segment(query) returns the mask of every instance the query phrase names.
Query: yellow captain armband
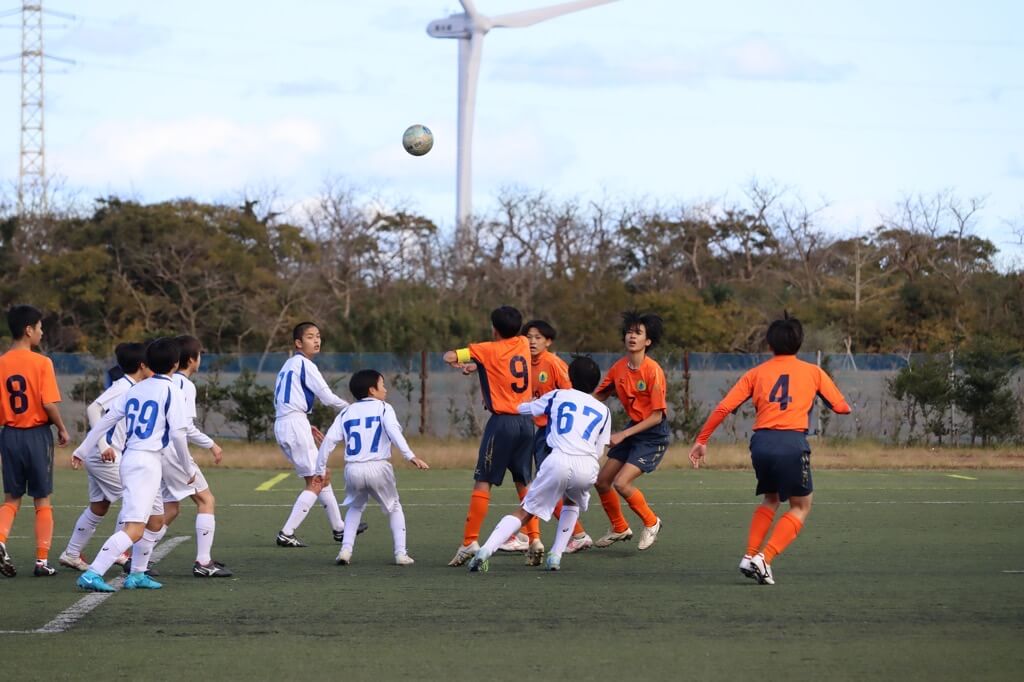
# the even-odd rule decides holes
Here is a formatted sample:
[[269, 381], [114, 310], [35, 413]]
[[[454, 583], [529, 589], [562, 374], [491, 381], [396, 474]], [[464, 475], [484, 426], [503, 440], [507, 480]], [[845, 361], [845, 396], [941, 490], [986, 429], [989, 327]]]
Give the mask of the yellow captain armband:
[[469, 348], [462, 348], [457, 350], [456, 349], [457, 361], [460, 363], [467, 363], [471, 362], [471, 356]]

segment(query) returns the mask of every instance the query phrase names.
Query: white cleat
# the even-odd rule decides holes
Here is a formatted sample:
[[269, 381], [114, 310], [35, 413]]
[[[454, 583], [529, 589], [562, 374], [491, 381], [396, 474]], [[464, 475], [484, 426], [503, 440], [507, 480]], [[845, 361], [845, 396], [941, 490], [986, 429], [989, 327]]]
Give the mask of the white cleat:
[[337, 556], [335, 562], [338, 565], [350, 565], [353, 553], [351, 548], [342, 547]]
[[742, 574], [748, 578], [755, 580], [757, 580], [757, 575], [753, 568], [751, 561], [752, 559], [752, 555], [744, 555], [739, 563], [739, 569]]
[[775, 584], [771, 567], [765, 560], [763, 553], [759, 553], [750, 559], [751, 568], [755, 574], [755, 577], [760, 584], [771, 585]]
[[594, 542], [588, 534], [584, 533], [580, 535], [572, 537], [567, 545], [565, 552], [570, 554], [587, 550], [594, 546]]
[[545, 548], [542, 542], [539, 539], [531, 541], [526, 557], [526, 565], [531, 566], [540, 566], [543, 560], [545, 552]]
[[650, 548], [656, 541], [663, 525], [661, 519], [657, 518], [655, 525], [650, 527], [644, 527], [640, 534], [638, 542], [638, 550], [645, 550]]
[[457, 567], [464, 565], [478, 553], [480, 549], [478, 542], [474, 541], [468, 545], [462, 546], [458, 549], [452, 560], [448, 564], [448, 566]]
[[624, 542], [632, 539], [633, 533], [631, 529], [627, 528], [624, 532], [617, 532], [612, 529], [605, 535], [601, 537], [593, 543], [594, 547], [602, 548], [607, 547], [617, 542]]
[[66, 552], [63, 552], [59, 558], [59, 564], [83, 572], [89, 569], [89, 563], [80, 556], [72, 556]]
[[395, 564], [399, 566], [407, 566], [412, 565], [415, 563], [413, 558], [408, 555], [409, 554], [395, 554]]
[[529, 542], [527, 536], [521, 533], [518, 533], [510, 537], [506, 542], [499, 546], [498, 551], [502, 552], [517, 553], [521, 553], [527, 551], [529, 548]]

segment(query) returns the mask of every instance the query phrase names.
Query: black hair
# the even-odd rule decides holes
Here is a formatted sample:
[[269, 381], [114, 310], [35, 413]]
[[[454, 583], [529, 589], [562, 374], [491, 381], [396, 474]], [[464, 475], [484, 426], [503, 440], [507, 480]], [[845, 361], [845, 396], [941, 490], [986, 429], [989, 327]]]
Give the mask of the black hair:
[[509, 306], [502, 306], [491, 312], [491, 321], [494, 328], [502, 339], [508, 339], [519, 335], [522, 324], [522, 315], [516, 308]]
[[146, 365], [156, 374], [168, 374], [174, 370], [180, 358], [181, 353], [180, 346], [174, 338], [164, 337], [155, 340], [146, 347], [145, 356]]
[[304, 334], [308, 329], [313, 328], [320, 329], [316, 323], [309, 321], [304, 321], [295, 326], [293, 330], [293, 341], [297, 341], [301, 340]]
[[[116, 361], [122, 377], [125, 374], [133, 374], [139, 371], [140, 367], [146, 360], [146, 345], [136, 342], [119, 343], [115, 350]], [[121, 377], [114, 377], [111, 371], [111, 379], [114, 380]]]
[[556, 338], [556, 330], [551, 324], [544, 320], [531, 320], [523, 325], [521, 333], [525, 336], [531, 328], [536, 329], [541, 336], [550, 341], [554, 341]]
[[180, 346], [179, 370], [187, 367], [192, 360], [198, 359], [202, 351], [202, 347], [201, 343], [196, 337], [189, 335], [180, 335], [174, 339]]
[[803, 341], [803, 332], [802, 325], [798, 319], [789, 316], [787, 312], [782, 319], [777, 319], [770, 324], [766, 333], [767, 344], [776, 355], [795, 355], [799, 350]]
[[622, 313], [622, 322], [621, 333], [623, 337], [630, 331], [643, 326], [647, 337], [651, 342], [649, 348], [657, 346], [663, 334], [663, 321], [661, 317], [653, 313], [649, 313], [641, 314], [635, 310]]
[[13, 340], [21, 340], [25, 335], [25, 329], [28, 327], [33, 327], [42, 320], [42, 312], [36, 307], [29, 305], [15, 305], [8, 310], [7, 317], [8, 324]]
[[578, 355], [573, 357], [572, 361], [568, 367], [568, 372], [573, 388], [585, 393], [593, 393], [600, 383], [601, 377], [601, 371], [597, 363], [590, 355], [582, 356]]
[[364, 369], [356, 372], [351, 378], [349, 384], [349, 389], [351, 393], [356, 400], [361, 400], [369, 396], [370, 390], [376, 387], [383, 376], [379, 371], [371, 369]]

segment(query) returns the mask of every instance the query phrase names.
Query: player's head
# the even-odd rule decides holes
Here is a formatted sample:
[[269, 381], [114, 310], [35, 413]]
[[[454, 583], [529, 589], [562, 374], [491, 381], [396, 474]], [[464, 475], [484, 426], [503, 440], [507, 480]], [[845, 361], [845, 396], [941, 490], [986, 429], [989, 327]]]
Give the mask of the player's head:
[[574, 356], [568, 367], [568, 373], [573, 388], [582, 392], [590, 394], [598, 387], [601, 379], [601, 370], [595, 361], [589, 356]]
[[320, 352], [321, 341], [321, 337], [319, 328], [314, 322], [306, 321], [300, 323], [293, 328], [293, 341], [295, 349], [306, 355], [312, 355]]
[[770, 324], [766, 334], [767, 344], [775, 355], [795, 355], [799, 350], [803, 341], [803, 330], [800, 321], [785, 313], [783, 319], [777, 319]]
[[123, 373], [129, 375], [134, 375], [141, 369], [146, 359], [146, 348], [144, 344], [136, 342], [125, 342], [118, 345], [115, 349], [115, 355], [118, 366]]
[[386, 388], [384, 384], [384, 378], [382, 374], [376, 370], [370, 369], [364, 369], [356, 372], [351, 378], [349, 384], [349, 388], [351, 393], [356, 400], [361, 400], [367, 397], [373, 397], [383, 401], [386, 397]]
[[146, 347], [145, 356], [145, 364], [156, 374], [166, 375], [171, 373], [177, 368], [181, 353], [180, 346], [174, 338], [168, 337], [162, 337], [153, 341]]
[[546, 321], [542, 320], [531, 320], [523, 325], [521, 333], [527, 338], [530, 346], [531, 355], [537, 356], [549, 348], [556, 337], [556, 331], [552, 325]]
[[663, 322], [661, 317], [652, 313], [641, 314], [635, 310], [622, 313], [622, 325], [621, 330], [627, 350], [631, 352], [653, 348], [659, 343], [663, 332]]
[[7, 315], [8, 324], [13, 340], [18, 341], [27, 337], [34, 345], [38, 344], [42, 337], [42, 312], [36, 307], [29, 305], [15, 305], [9, 309]]
[[522, 315], [516, 308], [509, 306], [502, 306], [492, 311], [491, 316], [492, 325], [498, 337], [502, 339], [507, 339], [512, 338], [520, 334], [520, 330], [522, 326]]
[[179, 360], [179, 370], [187, 370], [189, 369], [198, 370], [201, 361], [202, 347], [201, 343], [196, 337], [189, 335], [182, 335], [175, 338], [181, 349], [181, 354]]

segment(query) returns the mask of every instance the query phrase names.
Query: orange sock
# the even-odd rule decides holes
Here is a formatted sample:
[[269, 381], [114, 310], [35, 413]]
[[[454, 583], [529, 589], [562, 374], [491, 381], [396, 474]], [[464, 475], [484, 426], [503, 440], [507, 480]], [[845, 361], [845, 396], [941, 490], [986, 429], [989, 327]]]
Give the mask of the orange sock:
[[657, 525], [657, 517], [647, 503], [643, 494], [639, 489], [635, 489], [634, 491], [626, 500], [632, 510], [639, 516], [646, 527], [651, 527]]
[[6, 542], [8, 538], [14, 520], [18, 510], [18, 507], [10, 503], [5, 503], [0, 506], [0, 542]]
[[790, 512], [783, 515], [779, 520], [763, 552], [766, 563], [770, 563], [778, 554], [782, 553], [791, 542], [796, 539], [802, 528], [803, 524], [795, 515]]
[[468, 545], [478, 540], [481, 527], [488, 511], [490, 495], [489, 491], [474, 490], [472, 493], [468, 512], [464, 528], [464, 537], [463, 546]]
[[36, 559], [40, 561], [46, 561], [51, 547], [54, 528], [53, 511], [52, 506], [36, 507], [35, 522], [36, 548]]
[[752, 556], [758, 553], [770, 528], [775, 516], [775, 510], [764, 505], [759, 505], [753, 513], [748, 538], [746, 554]]
[[622, 513], [618, 493], [613, 489], [600, 494], [601, 503], [612, 525], [612, 530], [617, 533], [625, 532], [629, 527], [628, 523]]
[[[534, 517], [521, 527], [521, 531], [527, 534], [531, 542], [540, 539], [540, 532], [539, 519]], [[525, 497], [528, 489], [517, 489], [517, 493], [521, 502]]]
[[[573, 534], [574, 536], [578, 536], [584, 534], [585, 532], [584, 528], [578, 519], [574, 527]], [[560, 515], [563, 507], [563, 501], [559, 501], [554, 510], [553, 515], [556, 519], [560, 519]]]

